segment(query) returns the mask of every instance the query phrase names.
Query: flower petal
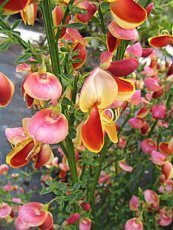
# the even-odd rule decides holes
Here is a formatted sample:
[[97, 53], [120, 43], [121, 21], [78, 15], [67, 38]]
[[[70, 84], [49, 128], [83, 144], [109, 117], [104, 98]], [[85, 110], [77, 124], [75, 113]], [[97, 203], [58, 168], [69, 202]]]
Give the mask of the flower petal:
[[[86, 48], [86, 47], [79, 43], [77, 44], [76, 44], [73, 50], [73, 52], [76, 52], [77, 50], [77, 54], [75, 56], [74, 55], [72, 59], [73, 63], [73, 67], [74, 69], [78, 69], [82, 67], [84, 64], [86, 60], [87, 55]], [[76, 61], [78, 62], [75, 62]]]
[[116, 52], [115, 51], [120, 44], [121, 40], [112, 35], [108, 30], [108, 32], [106, 38], [106, 43], [108, 51], [114, 53], [112, 52]]
[[160, 152], [166, 155], [169, 155], [173, 153], [169, 148], [169, 143], [167, 142], [162, 142], [159, 144], [159, 148]]
[[40, 203], [36, 202], [30, 202], [20, 207], [18, 214], [19, 214], [20, 219], [31, 227], [36, 227], [41, 225], [42, 224], [43, 224], [47, 217], [48, 213], [49, 212], [44, 211], [44, 205]]
[[110, 7], [112, 15], [116, 22], [119, 26], [125, 29], [131, 29], [137, 27], [143, 23], [146, 19], [147, 17], [147, 13], [145, 9], [143, 8], [133, 0], [115, 0], [114, 2], [110, 3]]
[[122, 27], [118, 26], [118, 25], [113, 19], [109, 25], [108, 24], [108, 28], [109, 32], [113, 35], [112, 36], [118, 39], [125, 40], [130, 40], [137, 41], [139, 37], [138, 31], [135, 28], [131, 29], [123, 29]]
[[46, 108], [48, 109], [44, 109], [38, 112], [29, 120], [28, 129], [30, 136], [36, 140], [45, 144], [55, 144], [61, 142], [67, 136], [68, 132], [68, 122], [66, 118], [63, 114], [53, 114], [53, 113], [52, 109]]
[[173, 35], [166, 34], [162, 34], [164, 35], [156, 36], [149, 38], [149, 40], [148, 40], [150, 45], [155, 48], [161, 48], [167, 45], [172, 45], [173, 43]]
[[27, 139], [27, 137], [24, 131], [23, 127], [20, 127], [16, 128], [9, 128], [5, 129], [5, 134], [8, 140], [11, 144], [16, 145], [18, 143]]
[[29, 5], [24, 9], [20, 12], [22, 19], [25, 24], [31, 25], [33, 26], [36, 19], [38, 7], [38, 4], [34, 3], [35, 4], [31, 4]]
[[[8, 0], [3, 7], [3, 10], [5, 14], [13, 14], [17, 13], [26, 7], [30, 2], [30, 0]], [[0, 5], [4, 3], [5, 2], [4, 0], [0, 0]]]
[[134, 58], [128, 58], [130, 59], [125, 59], [118, 61], [111, 62], [108, 68], [107, 69], [109, 72], [115, 76], [119, 77], [124, 76], [126, 76], [130, 74], [136, 70], [138, 66], [138, 60]]
[[133, 82], [127, 79], [122, 78], [118, 77], [114, 77], [115, 80], [118, 86], [118, 95], [116, 96], [116, 100], [123, 101], [127, 100], [134, 94], [135, 90], [135, 86]]
[[53, 217], [51, 213], [49, 211], [47, 217], [45, 220], [43, 224], [39, 226], [39, 229], [42, 230], [53, 230]]
[[10, 206], [8, 204], [4, 203], [3, 202], [0, 206], [0, 219], [6, 218], [10, 215], [12, 210]]
[[30, 97], [40, 100], [49, 100], [56, 101], [61, 95], [62, 91], [62, 87], [59, 81], [56, 76], [50, 73], [40, 74], [37, 72], [33, 72], [35, 73], [30, 73], [26, 78], [23, 87], [25, 91]]
[[27, 140], [22, 142], [18, 145], [7, 155], [6, 159], [7, 165], [8, 163], [11, 167], [16, 168], [22, 167], [26, 165], [27, 165], [29, 160], [27, 158], [28, 155], [32, 149], [33, 149], [34, 145], [33, 141], [30, 139]]
[[43, 144], [45, 145], [42, 145], [40, 150], [37, 156], [36, 157], [35, 168], [39, 168], [47, 164], [48, 162], [49, 164], [51, 159], [53, 160], [52, 156], [53, 154], [51, 149], [49, 145], [47, 144]]
[[88, 112], [88, 110], [92, 108], [95, 105], [102, 109], [109, 107], [113, 102], [116, 98], [118, 90], [117, 84], [116, 83], [113, 77], [108, 73], [100, 68], [95, 68], [90, 74], [90, 75], [86, 80], [82, 88], [80, 95], [79, 105], [81, 110], [84, 112]]
[[84, 124], [82, 128], [81, 134], [82, 140], [84, 144], [87, 148], [89, 150], [92, 152], [98, 153], [102, 148], [104, 144], [104, 136], [101, 123], [100, 116], [97, 106], [93, 107], [90, 113], [90, 115], [88, 119]]
[[113, 143], [117, 143], [118, 141], [117, 130], [115, 121], [113, 121], [111, 117], [106, 114], [105, 111], [103, 111], [100, 116], [101, 117], [101, 121], [104, 132], [105, 130], [109, 138]]
[[4, 74], [0, 72], [0, 83], [1, 81], [0, 86], [0, 107], [4, 107], [8, 105], [9, 104], [14, 93], [15, 87], [14, 89], [14, 85], [10, 79], [8, 79], [8, 77]]

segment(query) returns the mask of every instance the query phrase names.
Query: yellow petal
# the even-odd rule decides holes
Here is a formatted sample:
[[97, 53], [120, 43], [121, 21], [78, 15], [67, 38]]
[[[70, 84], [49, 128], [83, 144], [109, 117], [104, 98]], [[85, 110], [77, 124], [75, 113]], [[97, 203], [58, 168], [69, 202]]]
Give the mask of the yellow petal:
[[100, 68], [95, 68], [91, 73], [89, 77], [86, 80], [82, 88], [80, 96], [79, 104], [80, 108], [83, 112], [88, 112], [95, 104], [100, 109], [104, 109], [110, 106], [116, 98], [118, 90], [117, 84], [114, 79], [109, 73], [105, 71]]

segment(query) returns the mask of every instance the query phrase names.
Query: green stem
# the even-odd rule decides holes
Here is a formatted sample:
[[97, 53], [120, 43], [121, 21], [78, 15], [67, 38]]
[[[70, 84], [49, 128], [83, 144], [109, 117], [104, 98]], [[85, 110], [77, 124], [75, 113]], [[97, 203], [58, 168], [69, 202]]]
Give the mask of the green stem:
[[[68, 155], [68, 161], [70, 169], [70, 173], [72, 182], [73, 185], [78, 182], [77, 169], [76, 164], [76, 160], [75, 155], [74, 148], [72, 140], [71, 140], [68, 136], [66, 140]], [[79, 209], [78, 204], [74, 204], [74, 211], [75, 213], [79, 213]], [[76, 228], [79, 229], [79, 224], [78, 221], [76, 224]]]
[[106, 156], [107, 150], [107, 143], [105, 143], [105, 144], [99, 155], [100, 155], [99, 162], [98, 166], [97, 167], [95, 172], [94, 177], [93, 183], [90, 191], [89, 200], [89, 204], [90, 202], [93, 208], [94, 205], [94, 195], [98, 181], [98, 179], [99, 179], [102, 166], [102, 164]]
[[51, 60], [53, 71], [54, 74], [58, 77], [61, 72], [60, 65], [59, 56], [57, 40], [56, 41], [55, 36], [53, 28], [53, 21], [51, 11], [51, 5], [50, 0], [44, 0], [42, 1], [41, 2], [41, 8], [42, 10], [45, 27], [47, 39], [48, 40], [48, 44]]
[[155, 120], [153, 123], [153, 124], [150, 131], [147, 136], [148, 138], [151, 137], [152, 134], [158, 122], [158, 120]]
[[68, 156], [68, 161], [70, 169], [71, 178], [72, 180], [72, 184], [75, 184], [78, 180], [77, 171], [76, 164], [76, 160], [75, 155], [74, 148], [72, 140], [68, 137], [67, 138], [66, 142], [67, 146]]
[[123, 59], [125, 51], [129, 43], [129, 41], [127, 41], [123, 40], [123, 42], [122, 40], [119, 46], [118, 45], [116, 56], [116, 60], [120, 60]]
[[[101, 4], [99, 4], [98, 10], [98, 14], [100, 19], [102, 31], [105, 36], [106, 34], [106, 28], [104, 23], [103, 12], [102, 14]], [[99, 0], [98, 1], [98, 3], [100, 3]]]
[[[62, 20], [61, 25], [64, 25], [68, 16], [70, 12], [70, 8], [73, 4], [75, 0], [70, 0], [70, 1], [67, 7]], [[58, 30], [56, 36], [56, 38], [58, 41], [61, 34], [61, 32], [63, 28], [63, 26], [61, 26]]]

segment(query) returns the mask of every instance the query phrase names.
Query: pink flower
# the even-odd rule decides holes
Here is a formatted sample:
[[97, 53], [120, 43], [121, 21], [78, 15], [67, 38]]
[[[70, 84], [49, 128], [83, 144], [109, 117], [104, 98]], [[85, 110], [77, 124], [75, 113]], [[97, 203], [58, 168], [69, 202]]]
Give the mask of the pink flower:
[[141, 148], [144, 153], [151, 154], [151, 153], [153, 150], [157, 150], [157, 144], [153, 139], [149, 138], [148, 138], [144, 140], [143, 140], [140, 145]]
[[129, 219], [126, 223], [125, 226], [125, 230], [143, 230], [143, 223], [139, 220], [136, 218], [131, 218], [133, 219]]
[[166, 207], [167, 206], [163, 207], [163, 208], [159, 210], [159, 217], [158, 224], [161, 226], [165, 227], [171, 224], [172, 222], [172, 208]]
[[151, 159], [153, 163], [154, 164], [159, 165], [163, 165], [167, 163], [167, 159], [165, 155], [157, 151], [153, 150], [151, 153]]
[[142, 48], [140, 43], [138, 43], [140, 42], [136, 43], [128, 47], [126, 50], [131, 56], [132, 54], [132, 57], [135, 57], [140, 58], [142, 55]]
[[24, 92], [23, 92], [25, 100], [26, 100], [28, 107], [31, 107], [33, 103], [38, 105], [38, 101], [46, 101], [51, 100], [52, 105], [57, 103], [57, 98], [58, 100], [62, 93], [62, 88], [61, 84], [56, 76], [48, 72], [41, 74], [39, 72], [35, 72], [33, 73], [29, 73], [25, 79], [23, 83], [23, 88]]
[[141, 129], [143, 127], [144, 123], [143, 119], [136, 117], [129, 119], [128, 122], [132, 128], [137, 129]]
[[137, 211], [139, 206], [139, 198], [136, 196], [134, 194], [130, 200], [129, 205], [130, 210]]
[[145, 199], [148, 204], [150, 204], [152, 208], [157, 209], [159, 208], [159, 199], [158, 195], [153, 191], [148, 189], [143, 192], [144, 196]]
[[6, 175], [7, 174], [9, 170], [9, 166], [7, 164], [4, 164], [0, 165], [0, 175]]
[[149, 91], [151, 91], [156, 92], [162, 89], [162, 88], [159, 84], [158, 80], [155, 78], [149, 77], [145, 79], [144, 80], [145, 85]]
[[80, 214], [79, 213], [75, 213], [73, 214], [69, 217], [68, 218], [65, 222], [64, 224], [67, 225], [75, 224], [80, 218]]
[[124, 136], [122, 136], [119, 138], [118, 147], [118, 148], [123, 149], [125, 148], [127, 140], [126, 142], [126, 140]]
[[98, 182], [100, 184], [109, 183], [110, 181], [110, 175], [105, 172], [106, 171], [101, 171], [101, 172]]
[[91, 220], [88, 218], [82, 218], [82, 219], [79, 224], [79, 230], [90, 230], [91, 228]]
[[135, 28], [129, 29], [124, 29], [117, 24], [113, 19], [109, 25], [108, 24], [108, 29], [111, 34], [116, 38], [122, 40], [122, 39], [125, 40], [130, 40], [137, 41], [139, 36], [138, 32]]
[[[31, 227], [40, 227], [40, 229], [51, 229], [53, 226], [53, 221], [51, 213], [47, 211], [43, 204], [36, 202], [30, 202], [20, 207], [18, 214], [18, 216], [15, 222], [16, 229], [18, 230], [22, 230], [21, 226], [23, 226], [23, 229], [28, 229]], [[43, 227], [46, 226], [47, 226], [47, 228]]]
[[140, 90], [136, 90], [134, 94], [133, 94], [129, 100], [132, 105], [136, 105], [136, 106], [140, 104], [141, 102], [141, 91]]
[[132, 172], [133, 170], [133, 168], [127, 164], [127, 163], [123, 161], [119, 161], [118, 163], [121, 169], [127, 172]]
[[1, 205], [0, 203], [0, 219], [2, 219], [6, 218], [10, 215], [12, 211], [11, 207], [7, 204], [6, 203], [2, 203]]
[[10, 153], [9, 152], [6, 158], [6, 161], [11, 167], [16, 168], [22, 167], [28, 164], [31, 159], [33, 160], [36, 168], [39, 168], [44, 165], [50, 164], [50, 163], [53, 159], [53, 153], [49, 145], [34, 141], [30, 136], [27, 129], [28, 127], [29, 118], [25, 118], [22, 122], [23, 122], [23, 127], [13, 128], [9, 128], [5, 130], [5, 131], [7, 138], [12, 145], [12, 149]]
[[158, 119], [164, 119], [166, 114], [166, 106], [157, 104], [158, 105], [154, 105], [152, 108], [152, 112], [153, 118]]
[[44, 109], [36, 113], [30, 120], [28, 126], [28, 131], [31, 137], [36, 140], [43, 143], [48, 144], [55, 144], [60, 142], [65, 139], [65, 138], [68, 134], [68, 122], [66, 118], [63, 114], [59, 113], [53, 113], [55, 112], [51, 109], [47, 108], [48, 109]]

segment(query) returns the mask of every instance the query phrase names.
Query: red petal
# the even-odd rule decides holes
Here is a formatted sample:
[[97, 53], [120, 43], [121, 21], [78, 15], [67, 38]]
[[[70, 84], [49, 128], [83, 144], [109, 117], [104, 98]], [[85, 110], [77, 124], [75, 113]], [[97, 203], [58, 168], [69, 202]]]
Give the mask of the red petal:
[[6, 75], [0, 72], [0, 107], [3, 107], [8, 105], [9, 104], [12, 97], [14, 93], [14, 86], [12, 82], [8, 78]]
[[163, 35], [152, 37], [149, 39], [149, 43], [152, 47], [157, 48], [161, 48], [167, 45], [169, 45], [173, 44], [173, 35], [170, 35], [166, 34], [164, 35]]
[[97, 107], [93, 107], [90, 113], [90, 115], [88, 119], [85, 123], [82, 128], [81, 134], [82, 138], [82, 140], [84, 144], [90, 151], [98, 153], [102, 148], [104, 143], [104, 136], [101, 123], [100, 116], [99, 112]]
[[106, 38], [106, 42], [108, 51], [111, 52], [115, 52], [115, 51], [119, 45], [121, 41], [122, 40], [118, 39], [115, 37], [108, 31]]
[[52, 156], [52, 152], [50, 146], [46, 144], [45, 144], [43, 145], [42, 145], [41, 149], [37, 156], [37, 161], [35, 165], [36, 168], [39, 168], [43, 166], [47, 163], [48, 163]]
[[90, 2], [87, 10], [87, 13], [85, 14], [77, 14], [76, 16], [77, 20], [79, 20], [81, 22], [85, 23], [89, 22], [97, 10], [97, 6], [95, 4], [91, 3]]
[[135, 86], [133, 82], [127, 79], [120, 78], [118, 77], [114, 77], [114, 78], [117, 83], [118, 87], [118, 91], [117, 100], [123, 101], [128, 99], [134, 94], [135, 90]]
[[82, 45], [79, 43], [74, 47], [73, 52], [78, 51], [78, 54], [73, 57], [72, 59], [73, 61], [78, 60], [78, 62], [74, 63], [73, 62], [73, 67], [74, 69], [78, 69], [82, 67], [86, 60], [87, 53], [86, 51], [86, 47]]
[[112, 14], [118, 25], [125, 29], [129, 29], [134, 28], [140, 25], [146, 20], [147, 14], [146, 10], [139, 5], [133, 0], [115, 0], [114, 2], [110, 3], [110, 6]]
[[169, 143], [165, 142], [161, 142], [159, 145], [159, 148], [160, 152], [165, 154], [168, 155], [173, 153], [169, 148], [168, 145], [169, 147]]
[[[8, 2], [4, 5], [3, 9], [6, 14], [14, 14], [20, 11], [26, 7], [27, 5], [28, 4], [29, 4], [31, 0], [9, 0], [7, 1], [5, 2]], [[4, 3], [5, 1], [6, 0], [0, 0], [0, 5]]]
[[135, 71], [138, 66], [138, 61], [134, 58], [128, 58], [130, 59], [125, 59], [118, 61], [111, 62], [108, 68], [107, 69], [109, 72], [118, 77], [122, 76], [126, 76], [130, 74]]
[[14, 168], [17, 168], [22, 167], [26, 165], [27, 165], [29, 160], [27, 159], [26, 158], [32, 149], [33, 149], [34, 145], [33, 141], [31, 140], [27, 140], [22, 142], [13, 149], [7, 156], [6, 160], [9, 165]]
[[143, 48], [142, 51], [142, 56], [143, 58], [147, 57], [152, 54], [153, 50], [153, 48]]

